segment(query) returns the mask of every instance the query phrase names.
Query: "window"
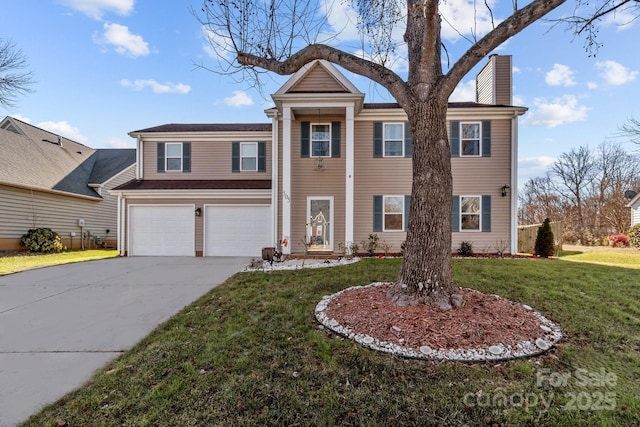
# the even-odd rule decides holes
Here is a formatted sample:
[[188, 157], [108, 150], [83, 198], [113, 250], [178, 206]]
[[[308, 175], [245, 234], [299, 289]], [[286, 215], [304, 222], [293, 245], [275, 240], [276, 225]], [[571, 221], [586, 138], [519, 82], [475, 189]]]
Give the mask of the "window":
[[461, 231], [480, 231], [481, 227], [481, 200], [480, 196], [460, 196], [460, 227]]
[[182, 171], [182, 143], [166, 143], [166, 148], [165, 163], [166, 161], [165, 170], [168, 171]]
[[384, 208], [383, 216], [384, 216], [383, 220], [384, 226], [383, 231], [403, 231], [404, 227], [404, 196], [383, 196], [383, 210]]
[[241, 169], [243, 171], [257, 171], [258, 167], [258, 147], [257, 143], [240, 143]]
[[404, 141], [404, 125], [401, 123], [384, 123], [384, 157], [403, 157], [404, 155], [403, 151]]
[[311, 124], [311, 157], [331, 157], [331, 124]]
[[461, 123], [461, 136], [460, 140], [461, 146], [461, 156], [481, 156], [480, 140], [481, 141], [480, 123], [475, 123]]

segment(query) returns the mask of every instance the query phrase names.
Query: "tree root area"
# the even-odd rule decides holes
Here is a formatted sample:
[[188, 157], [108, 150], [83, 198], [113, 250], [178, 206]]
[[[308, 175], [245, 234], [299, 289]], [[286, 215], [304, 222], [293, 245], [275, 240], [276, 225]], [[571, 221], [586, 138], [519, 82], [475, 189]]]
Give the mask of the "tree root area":
[[464, 306], [445, 311], [426, 305], [400, 306], [387, 297], [391, 283], [379, 286], [372, 286], [350, 289], [343, 292], [331, 301], [327, 307], [326, 313], [329, 318], [334, 319], [357, 334], [365, 334], [379, 340], [417, 349], [421, 346], [428, 346], [435, 349], [442, 348], [460, 349], [483, 348], [499, 344], [514, 346], [523, 341], [533, 341], [541, 335], [541, 321], [534, 313], [521, 305], [495, 295], [484, 294], [470, 289], [458, 289], [465, 301]]

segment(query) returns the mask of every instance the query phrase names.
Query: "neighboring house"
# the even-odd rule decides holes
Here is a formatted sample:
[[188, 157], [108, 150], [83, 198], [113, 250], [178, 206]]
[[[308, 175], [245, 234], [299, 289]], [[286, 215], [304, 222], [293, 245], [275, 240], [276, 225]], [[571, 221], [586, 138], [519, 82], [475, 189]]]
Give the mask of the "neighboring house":
[[135, 178], [135, 149], [94, 149], [13, 118], [7, 116], [0, 124], [0, 148], [2, 152], [0, 159], [0, 250], [11, 250], [20, 249], [19, 238], [33, 228], [44, 227], [50, 228], [61, 236], [64, 245], [69, 248], [94, 247], [96, 243], [116, 247], [117, 223], [117, 198], [109, 194], [109, 190]]
[[637, 224], [640, 224], [640, 191], [634, 195], [626, 206], [631, 208], [631, 225], [632, 227]]
[[[123, 255], [164, 255], [209, 256], [232, 255], [259, 256], [263, 247], [282, 246], [283, 253], [338, 253], [347, 243], [366, 241], [373, 232], [397, 253], [406, 237], [412, 178], [412, 145], [406, 114], [396, 103], [366, 104], [362, 93], [331, 64], [324, 61], [314, 61], [292, 76], [272, 97], [276, 105], [265, 112], [272, 122], [264, 124], [169, 124], [130, 132], [137, 141], [138, 165], [135, 179], [111, 192], [120, 198], [118, 246]], [[512, 106], [511, 56], [492, 56], [477, 77], [477, 102], [450, 103], [447, 116], [452, 150], [453, 188], [453, 252], [465, 241], [473, 242], [474, 251], [515, 253], [517, 248], [516, 181], [518, 118], [527, 108]]]

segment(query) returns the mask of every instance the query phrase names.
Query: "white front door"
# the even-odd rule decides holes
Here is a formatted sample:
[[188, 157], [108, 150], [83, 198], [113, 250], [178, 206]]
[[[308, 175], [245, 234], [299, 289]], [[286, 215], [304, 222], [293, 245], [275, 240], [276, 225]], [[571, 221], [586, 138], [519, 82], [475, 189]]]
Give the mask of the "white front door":
[[328, 196], [324, 197], [318, 196], [311, 196], [307, 198], [307, 210], [306, 239], [309, 252], [318, 251], [332, 251], [334, 246], [333, 201], [333, 196]]

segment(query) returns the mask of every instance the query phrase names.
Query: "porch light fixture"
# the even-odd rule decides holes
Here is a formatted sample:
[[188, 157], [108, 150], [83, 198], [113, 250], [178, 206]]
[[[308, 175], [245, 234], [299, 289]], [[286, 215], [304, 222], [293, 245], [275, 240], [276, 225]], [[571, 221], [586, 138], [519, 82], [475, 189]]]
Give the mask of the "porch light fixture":
[[501, 196], [503, 197], [507, 197], [509, 193], [510, 189], [510, 186], [505, 184], [501, 188]]
[[195, 215], [196, 217], [200, 217], [202, 213], [202, 209], [200, 208], [196, 208], [195, 211]]

